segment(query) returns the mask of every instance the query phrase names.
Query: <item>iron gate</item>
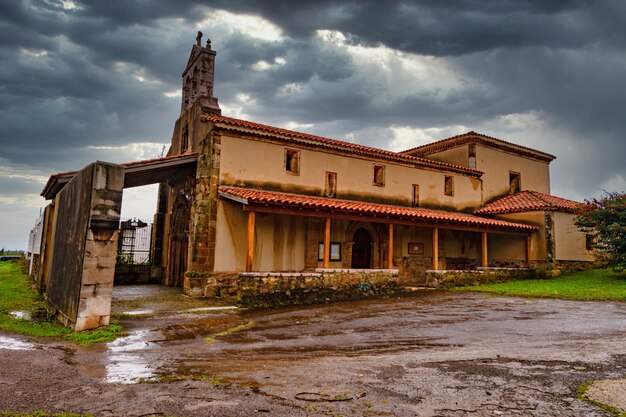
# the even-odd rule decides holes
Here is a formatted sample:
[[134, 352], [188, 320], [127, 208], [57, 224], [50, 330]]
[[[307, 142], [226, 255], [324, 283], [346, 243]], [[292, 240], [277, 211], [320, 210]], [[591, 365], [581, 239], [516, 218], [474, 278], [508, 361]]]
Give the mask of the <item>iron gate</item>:
[[115, 284], [136, 283], [148, 283], [150, 280], [150, 274], [152, 263], [151, 255], [152, 223], [135, 218], [130, 218], [120, 222], [120, 229], [119, 233], [117, 259], [115, 271]]

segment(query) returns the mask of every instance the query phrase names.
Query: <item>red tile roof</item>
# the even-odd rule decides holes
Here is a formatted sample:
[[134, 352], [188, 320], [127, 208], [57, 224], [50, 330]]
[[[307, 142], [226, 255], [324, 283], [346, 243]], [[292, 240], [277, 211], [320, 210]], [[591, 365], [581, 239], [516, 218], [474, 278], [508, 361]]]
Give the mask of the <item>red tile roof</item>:
[[448, 212], [418, 208], [404, 207], [384, 204], [326, 198], [253, 189], [219, 186], [219, 194], [224, 197], [250, 205], [258, 205], [299, 209], [307, 209], [317, 212], [322, 211], [340, 214], [353, 214], [374, 217], [407, 220], [416, 222], [449, 224], [458, 226], [486, 228], [528, 232], [536, 230], [535, 226], [498, 220], [480, 217], [464, 213]]
[[418, 156], [426, 156], [468, 143], [477, 143], [540, 160], [549, 162], [557, 158], [556, 156], [534, 149], [516, 144], [493, 137], [472, 131], [455, 136], [409, 149], [401, 152], [403, 154]]
[[479, 214], [499, 214], [549, 210], [573, 212], [580, 208], [581, 203], [574, 201], [534, 191], [527, 190], [512, 194], [488, 204], [474, 213]]
[[251, 130], [267, 135], [294, 143], [307, 144], [312, 144], [321, 148], [332, 149], [347, 151], [354, 154], [389, 160], [403, 163], [407, 163], [417, 166], [479, 177], [484, 173], [478, 170], [457, 165], [404, 154], [367, 146], [284, 129], [238, 119], [215, 115], [205, 114], [202, 119], [218, 124], [221, 127], [228, 130], [240, 130], [244, 129]]

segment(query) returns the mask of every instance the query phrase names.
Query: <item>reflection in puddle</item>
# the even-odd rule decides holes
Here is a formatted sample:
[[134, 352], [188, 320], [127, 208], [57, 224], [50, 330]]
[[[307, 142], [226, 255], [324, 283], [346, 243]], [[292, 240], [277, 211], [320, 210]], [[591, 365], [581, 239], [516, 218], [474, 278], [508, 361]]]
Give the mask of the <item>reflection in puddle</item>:
[[147, 359], [144, 351], [149, 347], [155, 344], [155, 341], [149, 339], [155, 337], [156, 333], [148, 330], [141, 330], [120, 339], [115, 340], [107, 345], [108, 351], [108, 363], [106, 366], [106, 375], [104, 378], [105, 382], [130, 384], [138, 382], [137, 379], [146, 379], [156, 377], [155, 365]]
[[27, 350], [34, 349], [36, 345], [9, 337], [4, 336], [0, 336], [0, 349], [15, 350]]
[[155, 377], [154, 369], [139, 355], [133, 354], [121, 354], [119, 355], [115, 355], [106, 366], [106, 371], [105, 382], [129, 384], [136, 383], [142, 378], [146, 379]]

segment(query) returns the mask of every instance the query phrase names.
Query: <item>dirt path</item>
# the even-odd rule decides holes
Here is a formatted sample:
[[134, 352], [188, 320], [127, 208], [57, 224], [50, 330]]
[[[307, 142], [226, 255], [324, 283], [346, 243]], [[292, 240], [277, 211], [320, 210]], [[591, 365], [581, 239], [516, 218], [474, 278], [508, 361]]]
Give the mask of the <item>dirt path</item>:
[[[574, 397], [578, 385], [591, 380], [620, 378], [626, 376], [626, 304], [486, 297], [475, 294], [429, 294], [409, 298], [343, 303], [322, 306], [250, 313], [227, 312], [196, 314], [169, 314], [124, 320], [130, 335], [111, 344], [81, 348], [64, 343], [23, 340], [21, 347], [14, 338], [0, 339], [0, 411], [31, 411], [35, 410], [89, 412], [99, 415], [139, 416], [151, 413], [180, 416], [250, 416], [258, 414], [281, 416], [329, 415], [462, 416], [603, 416], [603, 411]], [[136, 383], [138, 379], [162, 381]]]

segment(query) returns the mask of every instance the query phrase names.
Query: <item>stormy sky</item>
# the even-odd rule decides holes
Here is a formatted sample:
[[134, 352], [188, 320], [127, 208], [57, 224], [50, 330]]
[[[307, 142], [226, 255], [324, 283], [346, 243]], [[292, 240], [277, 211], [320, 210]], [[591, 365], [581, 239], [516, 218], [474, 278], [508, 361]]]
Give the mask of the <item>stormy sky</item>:
[[[438, 0], [407, 1], [241, 0], [206, 1], [92, 0], [0, 0], [0, 247], [25, 249], [28, 233], [46, 200], [38, 196], [50, 173], [78, 169], [95, 160], [122, 162], [158, 157], [169, 142], [174, 123], [180, 112], [180, 78], [198, 29], [211, 39], [217, 54], [215, 92], [225, 115], [394, 150], [401, 150], [472, 130], [558, 155], [551, 167], [552, 194], [579, 200], [626, 188], [626, 52], [626, 2], [619, 0], [588, 1]], [[144, 188], [125, 195], [123, 214], [147, 217], [153, 210], [155, 188]]]

